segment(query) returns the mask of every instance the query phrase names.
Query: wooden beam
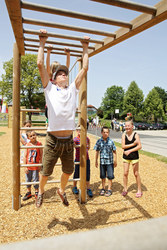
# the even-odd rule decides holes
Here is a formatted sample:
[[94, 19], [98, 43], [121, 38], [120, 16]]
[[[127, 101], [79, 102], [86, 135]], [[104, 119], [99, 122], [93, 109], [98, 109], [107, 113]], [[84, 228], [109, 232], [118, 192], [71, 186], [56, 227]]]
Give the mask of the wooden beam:
[[22, 16], [20, 4], [20, 0], [5, 0], [9, 16], [13, 30], [15, 38], [19, 51], [20, 54], [23, 55], [24, 55], [25, 51], [24, 50], [24, 46], [23, 31], [22, 20]]
[[17, 44], [15, 42], [13, 49], [13, 114], [12, 135], [12, 158], [13, 178], [13, 209], [17, 211], [21, 207], [20, 200], [20, 149], [19, 150], [20, 143], [20, 130], [19, 132], [20, 124], [20, 66], [21, 58]]
[[[82, 37], [72, 36], [59, 34], [48, 32], [47, 35], [49, 37], [55, 37], [65, 39], [80, 41], [84, 41], [84, 38]], [[41, 34], [40, 31], [36, 30], [23, 29], [23, 32], [26, 34], [31, 34], [40, 36], [39, 35]], [[90, 39], [90, 43], [96, 43], [103, 44], [104, 42], [105, 41], [94, 39]]]
[[157, 10], [155, 17], [148, 14], [142, 14], [133, 20], [131, 22], [133, 26], [131, 30], [129, 31], [128, 29], [122, 28], [118, 29], [116, 32], [116, 37], [115, 39], [111, 38], [106, 38], [102, 41], [104, 41], [104, 46], [95, 44], [95, 49], [94, 51], [89, 53], [89, 57], [90, 57], [103, 51], [131, 37], [163, 21], [167, 19], [167, 2], [166, 0], [162, 0], [157, 4], [155, 6]]
[[[83, 48], [82, 45], [73, 43], [61, 42], [56, 41], [52, 40], [47, 40], [46, 43], [51, 44], [60, 45], [70, 47]], [[24, 41], [36, 42], [39, 43], [39, 39], [34, 38], [24, 37]], [[94, 50], [96, 48], [93, 46], [88, 46], [88, 49], [90, 49]]]
[[92, 1], [97, 2], [110, 5], [119, 7], [127, 9], [141, 12], [153, 15], [157, 14], [156, 13], [156, 8], [154, 7], [143, 4], [133, 2], [124, 0], [89, 0]]
[[51, 14], [64, 16], [74, 18], [95, 22], [107, 24], [116, 26], [125, 27], [131, 29], [132, 25], [129, 23], [124, 21], [109, 19], [110, 18], [101, 17], [83, 13], [77, 12], [61, 9], [59, 9], [52, 7], [49, 6], [36, 4], [23, 1], [19, 1], [21, 2], [21, 8], [36, 11], [43, 12]]
[[115, 33], [108, 32], [104, 31], [97, 31], [99, 30], [85, 28], [79, 27], [68, 25], [66, 25], [58, 23], [53, 23], [45, 21], [40, 20], [36, 20], [27, 18], [22, 18], [23, 23], [28, 24], [37, 25], [42, 26], [55, 28], [69, 30], [80, 32], [89, 33], [97, 35], [112, 37], [114, 37], [116, 36]]
[[[25, 47], [25, 51], [38, 52], [38, 49], [32, 49], [34, 48], [30, 49]], [[66, 55], [66, 53], [60, 52], [56, 52], [52, 51], [51, 54], [65, 55]], [[70, 53], [70, 56], [78, 57], [82, 57], [82, 55], [78, 54], [76, 54]], [[47, 50], [44, 50], [44, 53], [47, 53]]]
[[[39, 48], [39, 45], [31, 44], [24, 43], [26, 44], [23, 44], [27, 47]], [[53, 51], [58, 50], [59, 51], [63, 51], [64, 53], [64, 48], [57, 47], [53, 47], [52, 50]], [[83, 51], [82, 50], [78, 50], [70, 49], [70, 52], [73, 52], [83, 54]], [[43, 47], [46, 49], [47, 49], [50, 47], [48, 46]]]

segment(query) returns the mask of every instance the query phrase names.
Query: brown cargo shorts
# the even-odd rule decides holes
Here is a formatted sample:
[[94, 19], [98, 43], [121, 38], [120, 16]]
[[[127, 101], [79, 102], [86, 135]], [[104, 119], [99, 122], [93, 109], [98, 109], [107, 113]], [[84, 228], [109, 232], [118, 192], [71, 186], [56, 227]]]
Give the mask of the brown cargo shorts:
[[46, 137], [46, 141], [43, 154], [43, 158], [41, 171], [40, 171], [43, 176], [50, 176], [52, 173], [55, 165], [59, 158], [61, 159], [62, 167], [62, 171], [67, 174], [72, 174], [74, 170], [74, 166], [73, 151], [74, 146], [72, 135], [70, 138], [64, 139], [60, 139], [54, 136], [48, 132]]

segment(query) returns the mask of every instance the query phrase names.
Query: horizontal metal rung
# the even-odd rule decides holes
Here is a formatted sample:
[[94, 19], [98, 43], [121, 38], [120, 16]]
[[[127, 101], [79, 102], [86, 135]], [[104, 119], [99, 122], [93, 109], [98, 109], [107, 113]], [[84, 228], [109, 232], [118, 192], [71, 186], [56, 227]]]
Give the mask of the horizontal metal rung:
[[[72, 36], [68, 35], [60, 34], [49, 32], [48, 33], [44, 35], [43, 33], [43, 36], [53, 37], [65, 39], [78, 41], [82, 42], [86, 42], [85, 41], [84, 37]], [[23, 33], [26, 34], [39, 35], [37, 36], [41, 35], [40, 31], [39, 30], [23, 29]], [[103, 40], [91, 39], [90, 38], [89, 43], [95, 43], [104, 45], [104, 41]]]
[[[83, 48], [81, 44], [71, 43], [67, 42], [63, 42], [59, 41], [60, 42], [53, 40], [49, 40], [49, 38], [46, 42], [46, 44], [53, 44], [65, 46], [70, 47]], [[33, 38], [28, 37], [24, 37], [25, 42], [26, 41], [35, 42], [39, 43], [39, 39], [35, 38], [31, 39]], [[95, 50], [95, 47], [93, 46], [88, 46], [88, 50], [89, 49]]]
[[[41, 164], [20, 164], [20, 167], [40, 167], [43, 165]], [[55, 166], [60, 166], [63, 164], [59, 163], [56, 163]], [[81, 163], [79, 162], [74, 162], [74, 165], [78, 165]]]
[[[46, 110], [33, 109], [20, 109], [21, 112], [28, 112], [41, 113], [39, 112], [44, 113], [45, 111]], [[76, 112], [76, 113], [80, 113], [82, 111], [79, 110], [77, 111]]]
[[[62, 52], [51, 51], [51, 54], [64, 55], [66, 55], [65, 51], [64, 53]], [[79, 57], [81, 58], [82, 56], [82, 54], [80, 54], [70, 53], [70, 56]], [[32, 49], [34, 48], [29, 49], [25, 47], [25, 50], [28, 51], [34, 52], [38, 52], [38, 49]], [[47, 53], [47, 50], [44, 50], [44, 53]]]
[[34, 109], [20, 109], [20, 111], [25, 112], [31, 112], [40, 113], [40, 112], [44, 113], [45, 111], [46, 110]]
[[37, 148], [44, 148], [44, 146], [20, 146], [20, 149], [27, 149], [31, 148], [29, 149], [34, 148], [34, 149]]
[[45, 126], [49, 123], [43, 122], [45, 123], [39, 122], [41, 123], [36, 123], [32, 122], [32, 125], [41, 125]]
[[[20, 183], [21, 186], [30, 185], [34, 185], [39, 184], [39, 180], [38, 182], [26, 182]], [[60, 180], [51, 180], [47, 181], [47, 184], [58, 183], [60, 183]], [[76, 179], [69, 179], [68, 182], [79, 181], [80, 181], [80, 178]]]
[[21, 127], [20, 130], [47, 130], [47, 128], [45, 127], [37, 127], [33, 126], [35, 127], [28, 127], [24, 128], [26, 127]]
[[[24, 149], [35, 148], [44, 148], [44, 146], [20, 146], [20, 149]], [[80, 148], [80, 145], [76, 145], [73, 147], [77, 148]]]
[[21, 164], [20, 167], [41, 167], [43, 165], [41, 164]]

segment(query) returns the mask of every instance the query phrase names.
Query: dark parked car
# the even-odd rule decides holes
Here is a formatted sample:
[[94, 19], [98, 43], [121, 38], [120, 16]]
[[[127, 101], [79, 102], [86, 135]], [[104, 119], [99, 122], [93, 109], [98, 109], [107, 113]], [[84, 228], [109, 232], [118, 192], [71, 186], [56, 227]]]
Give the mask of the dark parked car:
[[167, 123], [165, 123], [163, 125], [165, 130], [166, 128], [167, 130]]
[[147, 123], [138, 123], [138, 130], [147, 130], [148, 128], [148, 127]]
[[150, 127], [151, 130], [163, 130], [164, 129], [164, 125], [160, 123], [153, 123], [155, 124], [151, 124]]
[[160, 123], [157, 123], [157, 126], [159, 130], [163, 130], [164, 129], [164, 125]]
[[150, 124], [150, 130], [158, 130], [158, 128], [157, 124]]
[[134, 122], [134, 129], [137, 130], [138, 130], [138, 123]]
[[150, 128], [150, 124], [148, 123], [143, 123], [143, 126], [145, 130], [149, 130]]

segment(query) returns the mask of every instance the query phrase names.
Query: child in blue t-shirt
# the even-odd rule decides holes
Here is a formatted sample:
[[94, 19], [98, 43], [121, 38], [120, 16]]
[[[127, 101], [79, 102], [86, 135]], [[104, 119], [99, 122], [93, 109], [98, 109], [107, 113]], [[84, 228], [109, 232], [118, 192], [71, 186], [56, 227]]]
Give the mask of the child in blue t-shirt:
[[[112, 189], [111, 191], [112, 183], [112, 179], [114, 179], [114, 167], [118, 166], [117, 165], [117, 157], [116, 148], [114, 143], [109, 137], [109, 128], [107, 127], [102, 127], [101, 131], [102, 137], [99, 139], [97, 141], [94, 147], [94, 148], [96, 151], [95, 162], [95, 166], [98, 167], [98, 161], [99, 151], [100, 153], [100, 177], [102, 181], [102, 188], [100, 191], [100, 195], [103, 195], [108, 196], [112, 195]], [[108, 188], [106, 191], [105, 188], [106, 176], [108, 179]]]

